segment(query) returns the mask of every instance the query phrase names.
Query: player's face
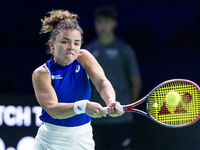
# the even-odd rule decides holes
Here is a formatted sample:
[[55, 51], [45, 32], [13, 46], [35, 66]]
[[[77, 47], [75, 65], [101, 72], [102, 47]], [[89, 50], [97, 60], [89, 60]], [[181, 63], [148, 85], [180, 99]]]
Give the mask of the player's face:
[[66, 29], [68, 30], [63, 30], [57, 35], [56, 39], [53, 43], [54, 53], [54, 59], [55, 63], [56, 63], [63, 66], [69, 65], [71, 63], [77, 58], [80, 51], [81, 43], [81, 35], [80, 31], [76, 30]]
[[97, 34], [101, 35], [104, 34], [111, 33], [113, 32], [115, 27], [116, 27], [116, 21], [110, 18], [108, 18], [104, 17], [106, 18], [100, 17], [96, 19], [95, 24], [95, 29], [96, 27]]

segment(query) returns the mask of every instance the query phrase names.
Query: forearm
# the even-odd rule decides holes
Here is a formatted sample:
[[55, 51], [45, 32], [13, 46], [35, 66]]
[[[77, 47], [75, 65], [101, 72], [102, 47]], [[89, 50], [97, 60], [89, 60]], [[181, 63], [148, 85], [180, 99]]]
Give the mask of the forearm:
[[54, 103], [56, 104], [52, 104], [48, 106], [43, 107], [47, 112], [50, 115], [55, 119], [63, 119], [71, 117], [77, 114], [74, 111], [74, 103]]
[[97, 89], [99, 92], [102, 98], [105, 102], [107, 106], [112, 102], [116, 100], [116, 95], [114, 90], [111, 84], [108, 80], [104, 80], [100, 85], [98, 89]]
[[120, 111], [121, 104], [120, 103], [116, 101], [116, 95], [114, 90], [111, 84], [108, 80], [104, 80], [106, 81], [102, 82], [101, 87], [99, 92], [102, 98], [105, 102], [108, 108], [108, 111], [107, 109], [109, 116], [113, 117], [117, 117], [122, 115], [124, 113]]
[[74, 116], [78, 114], [85, 113], [94, 118], [99, 118], [104, 116], [105, 118], [106, 114], [103, 108], [100, 104], [92, 102], [90, 102], [87, 100], [81, 100], [74, 103], [58, 103], [54, 105], [53, 105], [47, 109], [47, 112], [55, 119], [63, 119], [68, 118]]

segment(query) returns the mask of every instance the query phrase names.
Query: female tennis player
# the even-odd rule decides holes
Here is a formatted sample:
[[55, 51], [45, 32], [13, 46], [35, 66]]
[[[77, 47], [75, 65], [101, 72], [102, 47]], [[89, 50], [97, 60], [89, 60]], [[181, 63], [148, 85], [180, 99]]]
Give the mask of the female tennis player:
[[34, 89], [37, 100], [42, 107], [42, 113], [40, 118], [44, 123], [39, 129], [35, 139], [34, 150], [55, 150], [94, 150], [94, 142], [92, 138], [92, 128], [90, 124], [91, 117], [96, 118], [106, 117], [106, 113], [100, 104], [90, 101], [91, 89], [89, 79], [90, 78], [103, 99], [108, 108], [108, 115], [114, 117], [121, 116], [122, 112], [118, 109], [121, 107], [120, 103], [115, 101], [115, 92], [111, 84], [106, 77], [103, 70], [94, 57], [86, 50], [81, 49], [82, 37], [83, 32], [77, 21], [78, 15], [71, 13], [66, 10], [54, 10], [49, 12], [49, 16], [45, 16], [42, 20], [42, 24], [41, 33], [46, 33], [50, 32], [50, 38], [48, 42], [49, 48], [49, 53], [52, 54], [51, 59], [39, 67], [33, 72], [32, 79]]

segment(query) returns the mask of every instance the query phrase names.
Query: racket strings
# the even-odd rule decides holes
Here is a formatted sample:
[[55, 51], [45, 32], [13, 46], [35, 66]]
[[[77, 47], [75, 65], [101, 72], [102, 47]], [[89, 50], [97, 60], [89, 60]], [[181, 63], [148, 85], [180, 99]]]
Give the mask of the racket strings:
[[[200, 99], [199, 89], [194, 85], [190, 83], [186, 82], [172, 82], [167, 84], [159, 86], [158, 88], [151, 93], [148, 99], [148, 107], [150, 115], [156, 120], [164, 124], [173, 125], [177, 126], [180, 125], [186, 124], [193, 121], [197, 120], [200, 113], [200, 103], [199, 99]], [[172, 106], [166, 103], [166, 96], [168, 92], [173, 91], [174, 91], [178, 93], [179, 93], [181, 99], [178, 105], [176, 106]]]

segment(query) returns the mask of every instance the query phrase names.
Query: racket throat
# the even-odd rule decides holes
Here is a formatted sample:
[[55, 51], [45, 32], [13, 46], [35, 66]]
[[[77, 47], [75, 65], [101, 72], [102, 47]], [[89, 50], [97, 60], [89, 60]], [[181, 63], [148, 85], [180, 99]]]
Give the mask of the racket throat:
[[129, 107], [126, 108], [125, 106], [124, 111], [131, 112], [133, 112], [144, 116], [149, 117], [149, 115], [145, 112], [144, 111], [132, 108], [127, 108]]

